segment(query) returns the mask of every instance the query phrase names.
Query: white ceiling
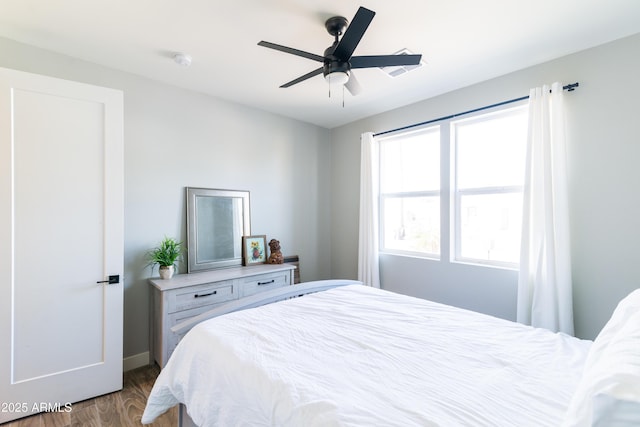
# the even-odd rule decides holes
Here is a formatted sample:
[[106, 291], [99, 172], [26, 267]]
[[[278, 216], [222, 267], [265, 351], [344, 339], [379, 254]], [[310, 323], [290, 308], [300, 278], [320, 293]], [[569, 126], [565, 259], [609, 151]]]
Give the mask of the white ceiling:
[[[330, 128], [607, 42], [640, 32], [640, 0], [239, 0], [0, 0], [0, 36], [181, 87], [204, 93]], [[258, 46], [257, 41], [264, 40], [321, 55], [333, 40], [324, 27], [325, 19], [337, 15], [352, 18], [360, 5], [374, 10], [376, 15], [354, 55], [390, 54], [404, 48], [423, 55], [424, 66], [408, 74], [392, 79], [378, 69], [355, 70], [363, 92], [354, 97], [343, 92], [330, 93], [321, 75], [286, 89], [278, 86], [318, 67], [317, 62]], [[186, 52], [194, 58], [189, 68], [176, 65], [171, 58], [175, 52]]]

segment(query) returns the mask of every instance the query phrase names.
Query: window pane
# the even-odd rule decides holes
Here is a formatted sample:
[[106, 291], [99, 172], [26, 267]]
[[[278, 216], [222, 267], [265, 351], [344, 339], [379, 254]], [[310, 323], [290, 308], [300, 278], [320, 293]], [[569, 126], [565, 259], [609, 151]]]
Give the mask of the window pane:
[[439, 197], [391, 197], [382, 199], [383, 237], [382, 250], [391, 250], [415, 252], [438, 255], [440, 251], [440, 212]]
[[524, 178], [524, 165], [526, 150], [527, 126], [527, 117], [526, 110], [521, 108], [505, 113], [493, 114], [456, 123], [454, 127], [456, 142], [457, 170], [457, 188], [462, 189], [503, 186], [522, 186]]
[[506, 193], [502, 194], [472, 195], [461, 195], [460, 218], [460, 257], [468, 259], [514, 263], [519, 263], [522, 208], [522, 194], [516, 193]]
[[382, 193], [391, 193], [436, 190], [440, 190], [440, 135], [439, 128], [437, 128], [380, 141], [380, 170], [381, 176], [380, 189]]

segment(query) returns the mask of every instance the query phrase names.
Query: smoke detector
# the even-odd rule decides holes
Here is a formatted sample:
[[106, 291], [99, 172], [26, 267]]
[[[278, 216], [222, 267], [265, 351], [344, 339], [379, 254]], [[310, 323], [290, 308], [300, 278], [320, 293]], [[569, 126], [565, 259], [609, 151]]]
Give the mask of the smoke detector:
[[182, 66], [186, 67], [190, 66], [192, 61], [192, 57], [190, 55], [183, 53], [176, 53], [173, 58], [176, 63]]

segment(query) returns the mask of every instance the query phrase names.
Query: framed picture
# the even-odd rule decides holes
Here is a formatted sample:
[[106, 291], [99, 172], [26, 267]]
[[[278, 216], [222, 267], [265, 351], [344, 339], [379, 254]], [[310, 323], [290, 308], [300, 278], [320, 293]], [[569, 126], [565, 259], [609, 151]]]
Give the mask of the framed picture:
[[267, 258], [266, 239], [266, 235], [256, 235], [252, 236], [243, 236], [242, 243], [244, 265], [262, 264], [266, 262]]

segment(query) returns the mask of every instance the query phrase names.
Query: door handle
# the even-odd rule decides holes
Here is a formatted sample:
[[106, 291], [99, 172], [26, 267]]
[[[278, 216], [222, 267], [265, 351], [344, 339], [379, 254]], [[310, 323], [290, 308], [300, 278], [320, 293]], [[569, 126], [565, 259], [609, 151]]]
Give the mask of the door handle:
[[108, 275], [108, 280], [99, 281], [95, 282], [99, 284], [102, 283], [115, 284], [119, 283], [119, 275], [110, 275], [109, 277]]

